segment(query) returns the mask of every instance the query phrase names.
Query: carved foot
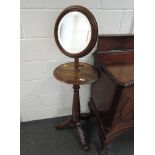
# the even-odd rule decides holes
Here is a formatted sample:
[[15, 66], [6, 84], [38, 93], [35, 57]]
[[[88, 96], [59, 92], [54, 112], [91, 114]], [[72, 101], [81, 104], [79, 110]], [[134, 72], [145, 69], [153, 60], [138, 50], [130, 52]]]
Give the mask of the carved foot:
[[58, 130], [63, 129], [64, 129], [71, 125], [74, 125], [73, 121], [71, 120], [73, 119], [69, 119], [56, 126], [56, 129], [60, 129]]
[[86, 142], [83, 130], [82, 130], [80, 122], [77, 122], [76, 124], [76, 128], [77, 127], [80, 138], [82, 146], [82, 147], [84, 150], [88, 150], [88, 146]]

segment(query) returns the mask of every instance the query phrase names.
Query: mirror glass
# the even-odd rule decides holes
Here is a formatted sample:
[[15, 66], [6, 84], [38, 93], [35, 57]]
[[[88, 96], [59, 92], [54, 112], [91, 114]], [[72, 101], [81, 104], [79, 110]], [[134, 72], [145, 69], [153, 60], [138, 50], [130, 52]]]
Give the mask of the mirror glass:
[[89, 22], [89, 21], [85, 15], [80, 12], [76, 11], [72, 11], [74, 12], [70, 12], [63, 17], [60, 22], [58, 26], [58, 39], [61, 45], [64, 49], [66, 51], [69, 53], [73, 53], [74, 54], [82, 52], [88, 45], [90, 41], [91, 37], [91, 26]]

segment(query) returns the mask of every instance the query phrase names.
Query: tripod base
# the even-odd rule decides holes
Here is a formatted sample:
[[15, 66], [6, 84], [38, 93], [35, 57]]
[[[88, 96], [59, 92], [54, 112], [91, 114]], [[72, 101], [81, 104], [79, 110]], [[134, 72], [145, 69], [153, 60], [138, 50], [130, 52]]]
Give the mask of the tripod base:
[[[66, 128], [70, 126], [73, 126], [77, 128], [80, 139], [82, 146], [82, 147], [84, 150], [88, 150], [88, 146], [86, 142], [84, 133], [82, 129], [80, 121], [74, 121], [73, 118], [69, 118], [71, 119], [66, 120], [60, 124], [56, 126], [56, 129], [61, 130]], [[83, 119], [87, 119], [89, 116], [86, 118]]]

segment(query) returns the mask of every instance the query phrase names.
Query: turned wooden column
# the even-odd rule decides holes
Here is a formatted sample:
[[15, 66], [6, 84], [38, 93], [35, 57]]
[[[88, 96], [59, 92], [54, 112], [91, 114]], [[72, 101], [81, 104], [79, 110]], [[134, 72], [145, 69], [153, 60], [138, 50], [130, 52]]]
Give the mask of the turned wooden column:
[[75, 84], [74, 86], [73, 84], [73, 94], [74, 92], [73, 96], [73, 100], [72, 113], [73, 121], [78, 121], [79, 120], [80, 112], [80, 103], [79, 92], [80, 86]]

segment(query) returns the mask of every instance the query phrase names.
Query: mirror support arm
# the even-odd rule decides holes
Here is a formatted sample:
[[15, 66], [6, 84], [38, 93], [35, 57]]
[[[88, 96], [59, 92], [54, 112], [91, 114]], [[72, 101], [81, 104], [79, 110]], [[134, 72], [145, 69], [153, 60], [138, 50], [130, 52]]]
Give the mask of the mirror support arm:
[[75, 64], [74, 62], [75, 71], [78, 72], [79, 70], [79, 58], [75, 58]]

